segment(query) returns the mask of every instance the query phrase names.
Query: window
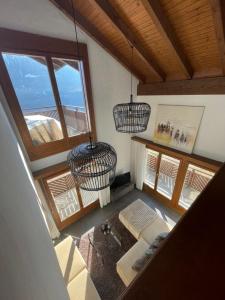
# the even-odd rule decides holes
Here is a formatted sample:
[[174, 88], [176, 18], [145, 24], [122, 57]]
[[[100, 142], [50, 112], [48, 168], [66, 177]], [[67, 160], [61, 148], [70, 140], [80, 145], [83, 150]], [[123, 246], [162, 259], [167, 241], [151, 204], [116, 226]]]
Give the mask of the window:
[[47, 63], [45, 57], [37, 56], [3, 53], [3, 58], [5, 63], [16, 95], [32, 140], [32, 144], [35, 146], [57, 140], [63, 139], [63, 136], [61, 124], [54, 96], [48, 71]]
[[[30, 35], [24, 33], [25, 37], [24, 41], [26, 49], [31, 49], [25, 51], [16, 49], [17, 45], [13, 45], [13, 40], [7, 40], [7, 45], [12, 44], [11, 51], [0, 48], [1, 53], [0, 58], [0, 72], [3, 88], [16, 123], [29, 156], [31, 160], [37, 159], [68, 150], [76, 145], [88, 140], [88, 132], [91, 131], [95, 140], [95, 126], [91, 93], [91, 89], [86, 45], [80, 44], [78, 60], [77, 51], [74, 43], [60, 40], [43, 37], [36, 38], [32, 35], [31, 43], [29, 43]], [[38, 52], [33, 50], [35, 46], [38, 47]]]
[[179, 201], [179, 205], [187, 210], [193, 202], [194, 202], [197, 197], [206, 186], [213, 177], [215, 173], [191, 164], [189, 164], [186, 174], [182, 190]]
[[65, 220], [73, 215], [80, 210], [80, 206], [78, 198], [77, 193], [72, 176], [70, 172], [66, 172], [58, 176], [56, 176], [48, 180], [47, 179], [47, 184], [51, 193], [55, 206], [59, 215], [60, 219], [61, 222]]
[[[67, 133], [69, 137], [75, 136], [79, 134], [84, 133], [88, 131], [88, 117], [86, 111], [85, 98], [86, 96], [84, 92], [85, 90], [83, 86], [82, 77], [82, 65], [78, 62], [80, 61], [55, 58], [53, 60], [54, 70], [58, 88], [64, 115], [66, 125], [67, 129]], [[76, 99], [76, 101], [73, 100]]]
[[[160, 201], [164, 204], [182, 213], [189, 208], [213, 177], [221, 165], [221, 163], [216, 161], [192, 154], [188, 154], [153, 143], [149, 141], [146, 145], [146, 160], [145, 175], [143, 187], [143, 191], [144, 191]], [[139, 142], [146, 143], [146, 141], [139, 137], [133, 137], [132, 139]]]
[[38, 179], [41, 186], [47, 202], [50, 209], [55, 222], [59, 230], [62, 230], [68, 226], [81, 218], [90, 211], [100, 206], [98, 201], [99, 195], [97, 191], [85, 191], [76, 186], [74, 179], [66, 163], [62, 163], [64, 164], [60, 166], [52, 166], [46, 170], [41, 171], [43, 172]]
[[157, 191], [164, 196], [170, 200], [172, 199], [172, 197], [175, 185], [180, 162], [178, 159], [162, 154], [160, 162], [158, 177], [157, 187]]
[[88, 191], [80, 189], [80, 192], [82, 200], [83, 207], [86, 207], [94, 202], [98, 200], [98, 192], [96, 191]]
[[154, 189], [156, 180], [158, 163], [159, 157], [159, 152], [152, 150], [148, 149], [147, 151], [147, 155], [146, 170], [145, 183], [149, 185], [150, 187]]
[[151, 149], [147, 149], [146, 162], [146, 173], [144, 182], [152, 189], [156, 191], [165, 197], [169, 200], [173, 199], [172, 198], [175, 185], [178, 171], [180, 163], [180, 160], [153, 150]]

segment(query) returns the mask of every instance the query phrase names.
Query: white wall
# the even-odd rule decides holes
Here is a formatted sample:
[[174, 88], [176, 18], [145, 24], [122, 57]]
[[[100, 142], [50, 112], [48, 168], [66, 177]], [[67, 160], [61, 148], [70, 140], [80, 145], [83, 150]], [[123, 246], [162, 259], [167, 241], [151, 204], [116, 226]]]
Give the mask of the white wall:
[[39, 198], [39, 202], [41, 207], [41, 209], [45, 218], [46, 224], [48, 228], [49, 232], [51, 238], [54, 239], [58, 238], [60, 235], [60, 233], [56, 225], [50, 210], [47, 203], [45, 196], [38, 180], [35, 180], [34, 183], [35, 188], [37, 192]]
[[225, 95], [193, 95], [189, 96], [138, 96], [138, 101], [143, 101], [149, 103], [152, 109], [149, 123], [147, 131], [138, 135], [148, 139], [152, 139], [156, 119], [157, 107], [158, 104], [169, 104], [205, 106], [205, 108], [194, 148], [193, 153], [201, 155], [210, 158], [221, 161], [225, 161]]
[[26, 165], [23, 155], [16, 138], [9, 124], [1, 104], [0, 105], [0, 129], [1, 151], [0, 160], [1, 172], [0, 189], [1, 193], [0, 210], [0, 238], [1, 242], [0, 251], [0, 281], [1, 299], [8, 300], [16, 299], [19, 300], [64, 300], [68, 299], [68, 295], [52, 244], [39, 207], [36, 194], [29, 171]]
[[[79, 41], [85, 42], [88, 47], [90, 69], [94, 102], [96, 124], [98, 140], [107, 142], [114, 146], [117, 152], [118, 156], [117, 172], [122, 173], [130, 170], [130, 136], [127, 134], [120, 134], [115, 131], [112, 109], [115, 104], [129, 100], [130, 88], [130, 73], [123, 67], [94, 41], [84, 33], [79, 30]], [[0, 27], [8, 28], [60, 38], [74, 40], [74, 28], [73, 23], [48, 0], [0, 0]], [[37, 170], [62, 161], [66, 160], [67, 152], [66, 152], [33, 162], [30, 165], [32, 171]], [[135, 78], [134, 83], [134, 95], [136, 92], [137, 80]]]

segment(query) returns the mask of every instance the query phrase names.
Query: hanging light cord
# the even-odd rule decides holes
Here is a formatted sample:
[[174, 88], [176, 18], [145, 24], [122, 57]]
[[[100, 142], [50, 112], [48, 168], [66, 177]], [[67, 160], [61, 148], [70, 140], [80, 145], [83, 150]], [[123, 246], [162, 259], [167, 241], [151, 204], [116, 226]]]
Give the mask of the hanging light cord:
[[[74, 27], [76, 43], [75, 51], [75, 53], [77, 49], [77, 54], [78, 60], [80, 59], [80, 55], [78, 37], [77, 28], [76, 17], [76, 13], [74, 4], [73, 0], [71, 0], [71, 4], [73, 13], [73, 17]], [[89, 119], [88, 121], [88, 126], [89, 138], [90, 146], [92, 149], [95, 148], [94, 143], [93, 145], [91, 133]], [[82, 67], [80, 70], [82, 74]]]
[[134, 48], [132, 44], [131, 45], [131, 73], [130, 71], [131, 77], [131, 88], [130, 101], [132, 104], [133, 100], [133, 92], [132, 94], [133, 88], [133, 78], [132, 74], [133, 64], [133, 48]]
[[76, 45], [76, 49], [74, 50], [77, 50], [77, 55], [79, 60], [79, 48], [78, 35], [77, 30], [76, 19], [76, 15], [75, 8], [73, 0], [71, 0], [71, 4], [73, 13], [74, 29], [75, 33]]

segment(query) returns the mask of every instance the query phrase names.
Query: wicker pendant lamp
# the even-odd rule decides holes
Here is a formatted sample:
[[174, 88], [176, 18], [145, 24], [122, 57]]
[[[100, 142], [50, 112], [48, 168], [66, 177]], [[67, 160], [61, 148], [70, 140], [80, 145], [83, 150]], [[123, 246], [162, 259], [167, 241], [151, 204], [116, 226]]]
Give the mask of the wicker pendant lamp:
[[[115, 124], [116, 129], [118, 132], [127, 133], [136, 133], [145, 131], [147, 128], [148, 123], [151, 111], [151, 108], [149, 104], [141, 102], [133, 102], [132, 85], [132, 71], [131, 73], [131, 89], [130, 102], [128, 103], [117, 104], [113, 109], [113, 113]], [[131, 67], [133, 64], [133, 47], [131, 44]]]
[[82, 144], [76, 147], [69, 153], [68, 157], [68, 161], [73, 175], [76, 183], [80, 188], [89, 191], [96, 191], [101, 190], [111, 185], [114, 180], [117, 160], [117, 156], [115, 151], [113, 147], [106, 143], [100, 142], [93, 143], [91, 142]]
[[[111, 185], [115, 178], [115, 174], [117, 161], [117, 156], [116, 152], [113, 147], [106, 143], [100, 142], [92, 142], [91, 131], [89, 135], [90, 141], [89, 143], [84, 143], [72, 149], [69, 153], [67, 159], [69, 165], [76, 184], [78, 186], [82, 189], [89, 191], [96, 191], [101, 190]], [[74, 5], [72, 0], [71, 1], [73, 9], [75, 29], [77, 47], [78, 55], [79, 57], [79, 45], [77, 35], [76, 21]]]

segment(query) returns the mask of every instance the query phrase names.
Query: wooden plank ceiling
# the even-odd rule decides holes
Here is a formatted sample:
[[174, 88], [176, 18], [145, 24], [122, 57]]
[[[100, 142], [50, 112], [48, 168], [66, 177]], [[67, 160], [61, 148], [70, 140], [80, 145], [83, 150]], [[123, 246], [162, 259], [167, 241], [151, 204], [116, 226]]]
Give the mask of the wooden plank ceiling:
[[[125, 66], [132, 71], [141, 82], [148, 83], [152, 83], [162, 81], [170, 81], [223, 76], [225, 72], [225, 60], [224, 27], [223, 18], [225, 5], [223, 0], [85, 0], [50, 0], [69, 17], [73, 17], [72, 1], [75, 8], [75, 14], [78, 25], [90, 35], [119, 61]], [[131, 53], [130, 45], [134, 45], [134, 57], [133, 66], [130, 65]]]

